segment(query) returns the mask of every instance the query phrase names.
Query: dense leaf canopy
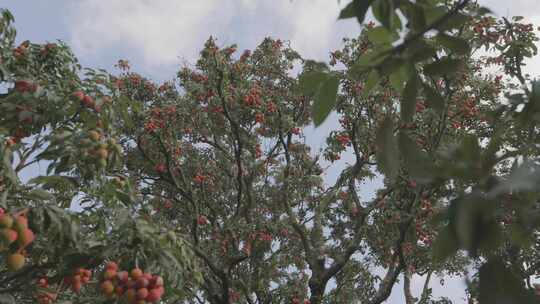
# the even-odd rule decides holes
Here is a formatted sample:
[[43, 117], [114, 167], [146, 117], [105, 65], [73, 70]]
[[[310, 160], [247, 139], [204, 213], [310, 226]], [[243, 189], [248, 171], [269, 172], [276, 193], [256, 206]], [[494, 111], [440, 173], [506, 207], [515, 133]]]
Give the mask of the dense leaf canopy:
[[[119, 60], [115, 72], [82, 68], [66, 43], [35, 44], [27, 40], [16, 46], [12, 14], [2, 9], [0, 21], [0, 83], [5, 90], [0, 96], [0, 242], [0, 303], [371, 303], [383, 303], [402, 279], [406, 303], [450, 303], [450, 299], [433, 297], [430, 282], [437, 276], [464, 278], [469, 303], [537, 303], [533, 281], [539, 272], [539, 161], [540, 84], [521, 72], [525, 59], [537, 54], [535, 29], [520, 17], [497, 19], [489, 15], [489, 10], [467, 1], [352, 0], [338, 18], [357, 18], [363, 27], [359, 37], [343, 39], [343, 48], [330, 53], [329, 65], [304, 58], [282, 40], [267, 38], [254, 50], [237, 51], [236, 46], [220, 46], [212, 37], [206, 42], [195, 65], [180, 69], [173, 80], [159, 84], [135, 72], [127, 61]], [[321, 124], [334, 111], [338, 126], [330, 132], [323, 149], [315, 152], [306, 142], [306, 127]], [[359, 194], [373, 179], [385, 180], [372, 199]], [[413, 295], [410, 288], [413, 275], [426, 278], [421, 294]], [[340, 170], [335, 182], [324, 177], [330, 170]], [[363, 22], [367, 12], [371, 10], [377, 22]]]

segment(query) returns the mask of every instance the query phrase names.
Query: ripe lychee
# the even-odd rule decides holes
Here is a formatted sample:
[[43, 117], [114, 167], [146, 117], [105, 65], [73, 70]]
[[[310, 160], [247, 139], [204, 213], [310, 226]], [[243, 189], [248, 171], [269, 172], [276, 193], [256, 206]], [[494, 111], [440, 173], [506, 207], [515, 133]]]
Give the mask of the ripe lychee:
[[22, 254], [18, 253], [16, 253], [9, 255], [7, 258], [7, 266], [10, 271], [16, 271], [20, 269], [24, 266], [25, 262], [25, 258]]

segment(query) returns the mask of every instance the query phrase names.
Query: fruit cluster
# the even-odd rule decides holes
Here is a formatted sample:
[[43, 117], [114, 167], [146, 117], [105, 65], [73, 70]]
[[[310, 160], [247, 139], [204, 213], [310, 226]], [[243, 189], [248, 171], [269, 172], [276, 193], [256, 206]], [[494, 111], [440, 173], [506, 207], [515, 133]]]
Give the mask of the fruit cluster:
[[30, 81], [26, 80], [18, 80], [14, 82], [14, 90], [20, 93], [24, 93], [28, 92], [30, 93], [34, 93], [37, 91], [38, 87], [38, 85]]
[[112, 298], [116, 297], [121, 298], [123, 297], [128, 303], [133, 304], [156, 303], [160, 300], [165, 290], [164, 287], [164, 282], [162, 277], [143, 272], [141, 269], [137, 268], [132, 269], [129, 273], [126, 271], [119, 271], [118, 266], [115, 262], [109, 262], [103, 275], [103, 280], [101, 283], [101, 289], [107, 298]]
[[65, 285], [70, 287], [73, 292], [78, 293], [79, 293], [84, 283], [85, 284], [86, 284], [90, 281], [92, 274], [90, 270], [82, 268], [77, 268], [72, 276], [65, 277], [64, 279], [64, 283]]
[[[53, 303], [56, 299], [57, 298], [57, 294], [52, 292], [44, 291], [39, 291], [36, 296], [38, 304], [49, 304]], [[48, 289], [49, 287], [48, 279], [47, 277], [43, 277], [38, 280], [37, 285], [39, 288], [44, 289]]]
[[100, 113], [101, 109], [100, 105], [96, 103], [94, 99], [90, 96], [81, 91], [77, 91], [72, 94], [72, 95], [75, 100], [79, 102], [84, 106], [91, 109], [95, 110], [95, 111]]
[[4, 251], [9, 250], [10, 252], [7, 257], [7, 266], [10, 271], [16, 271], [22, 268], [25, 263], [25, 258], [22, 251], [35, 240], [35, 236], [32, 230], [28, 228], [28, 219], [21, 213], [13, 216], [6, 212], [0, 208], [0, 237], [1, 241], [0, 246], [0, 251]]
[[99, 167], [103, 168], [107, 166], [108, 160], [111, 153], [115, 153], [120, 154], [122, 149], [120, 145], [119, 146], [113, 138], [104, 141], [104, 137], [100, 131], [96, 130], [89, 130], [87, 138], [83, 138], [80, 142], [81, 147], [85, 149], [83, 153], [83, 157], [88, 158], [92, 161]]

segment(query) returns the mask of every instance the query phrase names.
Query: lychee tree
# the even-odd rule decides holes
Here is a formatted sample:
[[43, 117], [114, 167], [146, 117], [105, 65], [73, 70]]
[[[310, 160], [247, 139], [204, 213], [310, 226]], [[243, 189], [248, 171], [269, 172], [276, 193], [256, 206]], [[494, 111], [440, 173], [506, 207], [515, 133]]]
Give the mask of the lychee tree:
[[12, 14], [2, 9], [0, 21], [0, 81], [2, 86], [0, 128], [1, 173], [0, 224], [2, 230], [0, 284], [2, 303], [51, 303], [57, 301], [72, 301], [80, 303], [98, 302], [112, 296], [107, 289], [100, 291], [99, 286], [109, 281], [118, 286], [124, 282], [119, 278], [106, 277], [105, 264], [113, 261], [119, 264], [119, 270], [144, 269], [143, 276], [147, 283], [134, 285], [138, 276], [127, 277], [125, 284], [138, 291], [142, 288], [148, 290], [147, 298], [138, 297], [140, 301], [156, 302], [163, 297], [165, 280], [168, 289], [165, 298], [172, 299], [183, 298], [198, 281], [198, 273], [193, 262], [192, 253], [182, 236], [144, 217], [134, 180], [118, 177], [117, 173], [125, 166], [121, 140], [124, 136], [113, 124], [119, 114], [112, 102], [120, 98], [120, 93], [106, 72], [87, 69], [83, 70], [67, 46], [62, 42], [39, 44], [24, 41], [16, 46]]
[[[434, 275], [467, 277], [469, 301], [495, 302], [494, 297], [521, 303], [534, 302], [531, 280], [538, 270], [537, 256], [536, 121], [538, 86], [520, 71], [525, 58], [536, 54], [534, 29], [519, 18], [497, 20], [469, 1], [354, 1], [347, 5], [340, 18], [357, 17], [361, 23], [370, 5], [378, 22], [366, 24], [358, 38], [344, 40], [343, 49], [331, 53], [330, 66], [304, 59], [284, 41], [267, 38], [254, 51], [238, 51], [235, 46], [219, 47], [215, 39], [208, 39], [195, 66], [182, 68], [170, 82], [156, 83], [132, 70], [127, 60], [118, 61], [116, 73], [82, 68], [64, 42], [37, 44], [25, 41], [16, 46], [11, 14], [3, 10], [0, 22], [0, 80], [5, 91], [0, 96], [1, 205], [0, 300], [9, 303], [314, 303], [383, 303], [402, 279], [406, 303], [448, 303], [447, 299], [434, 299], [429, 288]], [[328, 136], [324, 150], [314, 152], [306, 142], [306, 126], [319, 125], [334, 108], [339, 124]], [[384, 184], [370, 200], [360, 190], [374, 178], [384, 178]], [[413, 275], [427, 277], [421, 294], [413, 296], [410, 285]], [[336, 181], [324, 180], [325, 172], [340, 170]], [[406, 28], [394, 15], [396, 8], [410, 22]], [[402, 30], [406, 35], [402, 44], [395, 44]], [[473, 55], [482, 48], [488, 51], [485, 56]], [[297, 76], [293, 70], [300, 65], [304, 69]]]

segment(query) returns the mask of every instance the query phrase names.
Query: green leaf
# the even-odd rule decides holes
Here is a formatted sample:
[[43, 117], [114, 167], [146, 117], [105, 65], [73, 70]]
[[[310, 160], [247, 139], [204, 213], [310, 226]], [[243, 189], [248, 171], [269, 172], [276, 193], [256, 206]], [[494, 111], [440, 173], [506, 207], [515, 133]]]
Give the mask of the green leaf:
[[34, 189], [28, 193], [28, 197], [29, 197], [36, 200], [50, 200], [54, 199], [54, 195], [45, 190], [41, 189]]
[[371, 41], [378, 44], [383, 43], [391, 43], [397, 40], [399, 37], [397, 33], [389, 31], [387, 28], [380, 26], [371, 29], [367, 31], [368, 39]]
[[412, 63], [421, 62], [433, 58], [436, 54], [436, 49], [425, 41], [424, 39], [418, 39], [418, 40], [411, 42], [405, 51], [405, 55]]
[[299, 78], [299, 85], [301, 90], [303, 94], [308, 95], [312, 95], [316, 93], [319, 89], [324, 81], [328, 78], [328, 73], [320, 71], [307, 71], [309, 72], [302, 73]]
[[399, 166], [398, 147], [396, 138], [393, 132], [393, 123], [391, 117], [386, 117], [385, 119], [379, 127], [376, 134], [376, 156], [379, 168], [380, 171], [385, 174], [388, 178], [393, 179], [397, 176], [399, 170]]
[[443, 98], [439, 93], [439, 92], [434, 89], [430, 86], [427, 84], [425, 82], [423, 87], [426, 98], [426, 105], [431, 108], [435, 110], [437, 113], [442, 114], [444, 110], [445, 104], [445, 102]]
[[416, 143], [409, 138], [404, 132], [400, 132], [398, 136], [399, 145], [400, 153], [403, 157], [405, 166], [407, 170], [411, 176], [414, 180], [420, 183], [427, 183], [432, 181], [435, 175], [435, 166], [431, 160], [428, 156], [426, 152], [422, 151], [417, 147]]
[[479, 274], [479, 304], [491, 304], [495, 303], [508, 304], [531, 304], [538, 303], [538, 298], [535, 296], [533, 291], [528, 289], [524, 285], [524, 281], [513, 272], [505, 266], [503, 262], [498, 260], [491, 260], [480, 267]]
[[359, 73], [363, 72], [371, 67], [383, 62], [387, 57], [388, 53], [387, 52], [388, 48], [384, 48], [377, 51], [373, 51], [364, 55], [360, 56], [351, 69], [352, 72]]
[[338, 19], [346, 19], [356, 17], [359, 24], [363, 23], [365, 16], [369, 8], [374, 0], [353, 0], [341, 11]]
[[16, 301], [14, 297], [8, 294], [2, 294], [2, 296], [0, 296], [0, 304], [16, 304]]
[[502, 243], [502, 231], [498, 223], [495, 218], [495, 202], [488, 200], [481, 194], [474, 192], [452, 202], [456, 209], [456, 212], [451, 220], [453, 226], [459, 241], [460, 247], [469, 251], [472, 256], [477, 256], [478, 251], [488, 253], [497, 249]]
[[426, 20], [424, 12], [424, 8], [421, 5], [407, 1], [400, 2], [400, 9], [403, 13], [409, 22], [409, 27], [415, 32], [423, 31], [426, 27]]
[[459, 37], [451, 36], [443, 33], [439, 33], [437, 36], [437, 41], [444, 47], [459, 55], [464, 55], [469, 53], [470, 49], [469, 43], [464, 39]]
[[12, 166], [12, 154], [11, 150], [8, 149], [4, 149], [3, 152], [3, 159], [2, 157], [3, 163], [3, 170], [6, 177], [14, 184], [18, 184], [19, 182], [18, 176]]
[[397, 91], [401, 93], [403, 90], [405, 82], [408, 76], [407, 73], [407, 68], [406, 66], [402, 64], [400, 68], [397, 70], [391, 73], [389, 77], [389, 80], [393, 88]]
[[389, 30], [392, 30], [392, 14], [394, 9], [393, 6], [393, 1], [383, 0], [375, 0], [375, 1], [372, 5], [372, 12], [375, 18], [385, 27]]
[[436, 28], [441, 32], [448, 31], [455, 29], [458, 29], [468, 22], [470, 17], [468, 15], [461, 13], [455, 13], [449, 18], [441, 25]]
[[372, 89], [378, 84], [381, 77], [376, 69], [373, 69], [369, 74], [366, 80], [362, 93], [365, 96], [367, 96]]
[[427, 75], [436, 76], [449, 75], [453, 74], [457, 71], [463, 66], [463, 62], [461, 60], [447, 57], [446, 57], [438, 61], [424, 66], [424, 71]]
[[405, 122], [411, 122], [416, 110], [416, 100], [418, 89], [418, 79], [416, 75], [415, 75], [409, 79], [403, 91], [400, 107], [401, 115], [401, 119]]
[[454, 232], [449, 226], [445, 226], [438, 234], [433, 244], [432, 258], [435, 263], [442, 263], [455, 254], [459, 248], [459, 244], [456, 237]]
[[335, 75], [331, 75], [323, 82], [316, 95], [314, 99], [314, 105], [313, 109], [314, 113], [314, 122], [316, 126], [321, 125], [330, 113], [335, 106], [339, 84], [339, 78]]

